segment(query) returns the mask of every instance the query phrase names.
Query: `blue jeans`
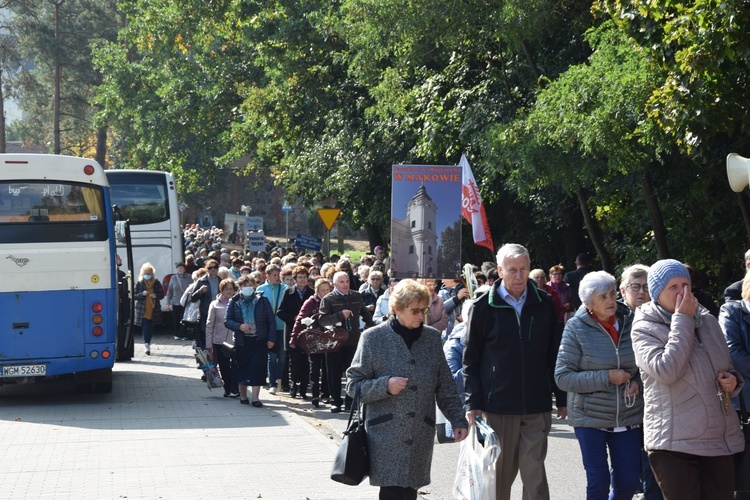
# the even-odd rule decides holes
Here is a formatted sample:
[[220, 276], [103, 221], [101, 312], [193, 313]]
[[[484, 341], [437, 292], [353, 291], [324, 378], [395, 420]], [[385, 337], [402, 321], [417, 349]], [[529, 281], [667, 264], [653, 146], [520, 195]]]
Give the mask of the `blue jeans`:
[[[594, 428], [574, 427], [575, 433], [581, 450], [583, 463], [587, 478], [586, 496], [587, 500], [599, 500], [603, 499], [616, 500], [630, 500], [640, 487], [641, 450], [642, 428], [620, 432], [608, 432]], [[611, 475], [607, 457], [608, 451], [611, 464]]]
[[[283, 345], [281, 345], [279, 351], [275, 353], [269, 351], [268, 356], [268, 364], [269, 386], [273, 387], [276, 385], [276, 381], [282, 378], [283, 370], [286, 354], [285, 350]], [[283, 344], [283, 330], [277, 330], [277, 336], [278, 342]]]
[[150, 344], [151, 342], [154, 326], [153, 328], [153, 323], [151, 319], [142, 318], [141, 325], [143, 340], [144, 344]]

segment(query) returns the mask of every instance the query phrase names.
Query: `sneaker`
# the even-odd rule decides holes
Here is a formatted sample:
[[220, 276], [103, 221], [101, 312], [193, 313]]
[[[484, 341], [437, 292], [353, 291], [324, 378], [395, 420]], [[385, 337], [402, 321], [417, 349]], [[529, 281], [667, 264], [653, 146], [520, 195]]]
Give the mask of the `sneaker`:
[[145, 343], [144, 346], [146, 356], [151, 354], [150, 345], [151, 344]]
[[173, 339], [175, 340], [179, 340], [182, 338], [180, 337], [175, 335], [174, 337], [173, 335]]
[[230, 392], [229, 395], [230, 398], [238, 398], [240, 396], [239, 393], [240, 392]]
[[330, 408], [330, 412], [333, 413], [340, 413], [341, 411], [341, 407], [339, 406], [333, 406]]
[[276, 395], [277, 393], [277, 388], [274, 386], [269, 389], [269, 393], [272, 395]]

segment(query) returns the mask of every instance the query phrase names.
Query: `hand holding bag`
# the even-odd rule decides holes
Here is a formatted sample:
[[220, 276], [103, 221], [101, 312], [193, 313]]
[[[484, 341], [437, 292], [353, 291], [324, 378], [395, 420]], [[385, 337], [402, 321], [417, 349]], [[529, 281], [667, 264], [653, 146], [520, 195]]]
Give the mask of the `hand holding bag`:
[[[472, 426], [466, 439], [461, 442], [461, 447], [453, 489], [454, 498], [462, 500], [494, 500], [496, 496], [495, 482], [496, 478], [496, 462], [500, 451], [498, 438], [494, 431], [481, 417], [477, 417], [476, 426]], [[484, 439], [484, 447], [478, 442], [477, 432], [481, 433]]]
[[298, 339], [299, 346], [308, 354], [321, 354], [339, 351], [348, 339], [348, 331], [342, 327], [327, 328], [315, 327], [316, 321], [322, 314], [316, 313], [311, 318], [307, 318], [301, 321], [308, 327], [299, 334]]
[[352, 403], [347, 429], [336, 454], [330, 476], [332, 480], [345, 484], [357, 486], [368, 475], [370, 466], [367, 439], [365, 431], [364, 418], [365, 404], [360, 405], [360, 388], [358, 384]]

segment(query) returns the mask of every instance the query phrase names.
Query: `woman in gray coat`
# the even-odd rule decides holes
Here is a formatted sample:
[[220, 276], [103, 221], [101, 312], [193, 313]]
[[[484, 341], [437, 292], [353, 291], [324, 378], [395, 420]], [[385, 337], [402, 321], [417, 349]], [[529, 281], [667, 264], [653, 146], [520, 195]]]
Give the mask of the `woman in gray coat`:
[[429, 290], [413, 280], [407, 279], [398, 283], [388, 300], [392, 318], [362, 333], [352, 364], [347, 371], [347, 393], [353, 398], [358, 390], [362, 401], [366, 406], [365, 421], [370, 455], [370, 484], [381, 487], [380, 499], [416, 499], [418, 488], [430, 483], [430, 472], [435, 430], [435, 402], [452, 424], [456, 441], [462, 441], [466, 436], [468, 427], [450, 370], [443, 355], [440, 332], [423, 324], [425, 314], [430, 302]]
[[[579, 442], [587, 478], [586, 496], [588, 500], [605, 500], [631, 499], [640, 485], [640, 473], [643, 408], [639, 373], [631, 341], [631, 330], [633, 314], [627, 306], [617, 302], [616, 279], [604, 271], [588, 273], [580, 282], [579, 295], [582, 305], [566, 324], [556, 363], [555, 379], [560, 389], [568, 391], [568, 418]], [[608, 450], [611, 466], [607, 461]]]

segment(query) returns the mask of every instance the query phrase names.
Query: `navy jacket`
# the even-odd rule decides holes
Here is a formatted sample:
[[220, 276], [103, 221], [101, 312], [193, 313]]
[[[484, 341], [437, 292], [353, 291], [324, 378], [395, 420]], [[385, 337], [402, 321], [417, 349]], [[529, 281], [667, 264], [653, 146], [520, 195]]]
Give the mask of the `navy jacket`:
[[[277, 339], [277, 334], [275, 318], [271, 305], [267, 298], [263, 297], [262, 292], [259, 292], [253, 295], [255, 320], [256, 326], [256, 333], [259, 340], [263, 340], [270, 341], [275, 343], [282, 339]], [[241, 293], [237, 293], [228, 303], [225, 323], [225, 327], [235, 332], [235, 345], [244, 346], [244, 334], [239, 328], [243, 321], [241, 305], [243, 298]]]

